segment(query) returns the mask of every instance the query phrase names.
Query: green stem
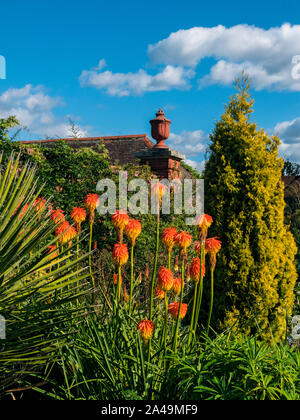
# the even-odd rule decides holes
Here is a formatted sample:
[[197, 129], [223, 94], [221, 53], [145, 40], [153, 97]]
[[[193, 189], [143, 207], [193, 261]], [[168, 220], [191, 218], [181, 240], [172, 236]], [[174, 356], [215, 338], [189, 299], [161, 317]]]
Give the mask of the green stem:
[[129, 308], [129, 312], [131, 315], [132, 303], [133, 289], [134, 271], [134, 260], [133, 262], [134, 255], [134, 246], [132, 243], [131, 250], [131, 271], [130, 288], [130, 295]]
[[153, 306], [154, 290], [154, 286], [156, 277], [157, 267], [158, 258], [159, 246], [159, 242], [160, 222], [160, 216], [158, 212], [157, 217], [157, 222], [156, 241], [156, 249], [154, 267], [152, 277], [151, 286], [150, 305], [150, 309], [149, 318], [152, 322], [153, 312]]
[[196, 302], [197, 297], [198, 285], [199, 282], [195, 283], [195, 288], [194, 292], [193, 305], [191, 321], [190, 327], [190, 331], [188, 341], [188, 347], [189, 347], [192, 337], [194, 331], [193, 328], [194, 320], [195, 316]]
[[164, 337], [164, 355], [166, 352], [166, 341], [167, 337], [168, 319], [168, 296], [166, 291], [165, 293], [165, 320]]
[[182, 254], [181, 278], [181, 287], [180, 300], [179, 305], [177, 318], [176, 325], [175, 334], [173, 340], [174, 350], [175, 354], [177, 352], [178, 334], [179, 329], [180, 315], [183, 298], [184, 279], [185, 267], [184, 261], [184, 257]]
[[90, 231], [89, 248], [89, 267], [90, 275], [92, 280], [93, 286], [94, 289], [95, 287], [95, 282], [94, 277], [92, 271], [92, 259], [91, 255], [92, 247], [92, 243], [93, 227], [93, 223], [90, 223]]
[[211, 293], [210, 306], [208, 322], [207, 331], [207, 335], [209, 332], [209, 331], [211, 319], [213, 307], [214, 291], [214, 270], [215, 269], [211, 268]]
[[[149, 320], [153, 321], [152, 320], [153, 314], [153, 310], [154, 290], [154, 286], [156, 277], [157, 265], [158, 257], [159, 247], [160, 219], [160, 209], [158, 210], [157, 219], [156, 242], [156, 249], [154, 267], [152, 275], [150, 297], [150, 303]], [[147, 374], [149, 369], [151, 354], [151, 344], [152, 340], [150, 338], [148, 346], [148, 353], [147, 362], [148, 360], [147, 369]]]
[[118, 276], [117, 293], [117, 302], [118, 306], [120, 304], [121, 294], [121, 267], [119, 264], [118, 269]]
[[196, 316], [195, 316], [193, 328], [194, 334], [196, 334], [199, 318], [201, 306], [203, 294], [203, 270], [203, 266], [205, 259], [205, 246], [204, 242], [201, 243], [200, 260], [200, 287], [198, 291], [197, 301], [196, 306]]
[[169, 252], [168, 255], [168, 269], [171, 269], [171, 252]]

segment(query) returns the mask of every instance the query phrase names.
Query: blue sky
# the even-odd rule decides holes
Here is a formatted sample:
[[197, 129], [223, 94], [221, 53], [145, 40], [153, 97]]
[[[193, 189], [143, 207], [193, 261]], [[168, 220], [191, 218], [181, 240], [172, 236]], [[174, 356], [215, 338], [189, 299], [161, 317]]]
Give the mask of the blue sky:
[[281, 154], [300, 163], [300, 71], [297, 66], [300, 53], [300, 4], [296, 1], [230, 1], [224, 2], [176, 1], [151, 2], [141, 1], [47, 1], [13, 1], [1, 3], [0, 54], [6, 58], [6, 80], [0, 79], [0, 118], [14, 113], [30, 132], [22, 134], [25, 140], [69, 135], [68, 115], [78, 124], [83, 135], [93, 136], [150, 133], [149, 121], [161, 106], [172, 121], [169, 145], [186, 154], [188, 161], [198, 168], [202, 167], [209, 134], [223, 111], [224, 105], [233, 91], [233, 80], [244, 68], [253, 80], [253, 94], [255, 101], [255, 120], [270, 133], [278, 133], [282, 139]]

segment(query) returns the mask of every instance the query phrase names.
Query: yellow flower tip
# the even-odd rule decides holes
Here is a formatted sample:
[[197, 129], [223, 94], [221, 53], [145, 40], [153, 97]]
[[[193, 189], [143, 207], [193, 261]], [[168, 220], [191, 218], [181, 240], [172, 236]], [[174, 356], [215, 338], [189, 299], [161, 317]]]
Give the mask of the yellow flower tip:
[[153, 322], [147, 319], [146, 319], [139, 321], [137, 328], [139, 332], [144, 343], [145, 344], [149, 343], [148, 342], [152, 337], [154, 330], [155, 326]]
[[116, 265], [121, 266], [127, 263], [129, 257], [128, 253], [128, 249], [126, 244], [116, 243], [114, 246], [112, 257]]
[[177, 230], [173, 227], [169, 227], [171, 228], [165, 228], [162, 234], [162, 242], [166, 249], [169, 253], [171, 252], [173, 247], [175, 243], [175, 237], [177, 234]]
[[132, 219], [131, 218], [125, 226], [125, 232], [128, 237], [129, 238], [132, 245], [134, 245], [137, 238], [140, 234], [142, 230], [142, 226], [140, 221], [138, 220]]
[[171, 270], [165, 267], [160, 267], [158, 274], [158, 277], [157, 284], [160, 289], [166, 292], [171, 290], [173, 286], [174, 280], [173, 274]]
[[[177, 319], [179, 310], [180, 302], [177, 301], [172, 303], [168, 305], [168, 311], [173, 319], [175, 320]], [[187, 305], [186, 303], [182, 303], [180, 311], [179, 319], [182, 319], [186, 316], [187, 312]]]

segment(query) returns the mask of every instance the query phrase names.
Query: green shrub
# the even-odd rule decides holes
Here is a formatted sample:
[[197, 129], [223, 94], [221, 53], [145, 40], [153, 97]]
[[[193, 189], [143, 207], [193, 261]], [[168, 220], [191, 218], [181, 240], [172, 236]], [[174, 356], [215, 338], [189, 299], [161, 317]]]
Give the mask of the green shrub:
[[249, 86], [247, 78], [237, 82], [237, 93], [231, 99], [211, 136], [210, 156], [205, 169], [205, 198], [206, 212], [213, 216], [214, 222], [212, 228], [213, 234], [220, 237], [223, 245], [218, 263], [218, 268], [215, 279], [216, 287], [215, 295], [216, 311], [215, 326], [218, 319], [224, 328], [233, 327], [248, 334], [259, 332], [265, 338], [279, 340], [286, 336], [286, 317], [292, 313], [294, 302], [294, 288], [297, 276], [294, 262], [294, 258], [297, 251], [294, 239], [288, 228], [284, 223], [284, 188], [281, 179], [283, 160], [278, 157], [279, 138], [270, 137], [262, 130], [258, 130], [256, 124], [250, 121], [253, 102], [249, 94]]

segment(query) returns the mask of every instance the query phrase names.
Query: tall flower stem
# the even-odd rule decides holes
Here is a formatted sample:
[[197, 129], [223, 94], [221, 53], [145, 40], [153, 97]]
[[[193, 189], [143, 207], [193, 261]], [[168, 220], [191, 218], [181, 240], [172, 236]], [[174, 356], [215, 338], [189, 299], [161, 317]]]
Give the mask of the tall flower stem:
[[165, 293], [165, 320], [164, 337], [164, 353], [166, 353], [166, 343], [167, 337], [168, 319], [168, 296], [166, 291]]
[[95, 282], [94, 277], [92, 271], [92, 259], [91, 255], [92, 247], [92, 243], [93, 227], [93, 223], [90, 223], [90, 230], [89, 247], [89, 268], [90, 274], [92, 281], [94, 289], [95, 287]]
[[197, 297], [198, 287], [198, 283], [199, 282], [195, 283], [194, 295], [193, 302], [192, 314], [190, 327], [190, 331], [188, 341], [188, 346], [190, 345], [193, 333], [193, 327], [195, 316], [196, 303]]
[[209, 331], [211, 319], [213, 307], [214, 291], [214, 270], [215, 269], [211, 268], [211, 290], [210, 303], [210, 307], [208, 321], [207, 329], [207, 333], [209, 333]]
[[[152, 321], [153, 315], [153, 310], [154, 290], [154, 286], [156, 277], [157, 267], [158, 257], [159, 247], [159, 243], [160, 223], [160, 209], [158, 209], [157, 220], [156, 241], [156, 249], [154, 267], [152, 275], [151, 285], [150, 296], [150, 305], [149, 316], [149, 320]], [[148, 365], [148, 369], [149, 367], [151, 355], [151, 339], [149, 340], [148, 351], [148, 359], [147, 357]]]
[[168, 269], [171, 269], [171, 251], [169, 251], [168, 254]]
[[131, 271], [130, 288], [130, 293], [129, 308], [129, 312], [131, 315], [132, 305], [133, 290], [134, 272], [134, 246], [132, 243], [131, 250]]
[[205, 244], [203, 240], [201, 241], [200, 260], [200, 285], [197, 296], [196, 303], [196, 315], [194, 319], [193, 332], [194, 336], [195, 336], [198, 324], [203, 294], [203, 280], [204, 274], [203, 269], [203, 265], [205, 261]]
[[183, 298], [184, 279], [185, 269], [184, 254], [183, 256], [182, 254], [181, 276], [181, 285], [180, 300], [179, 305], [177, 318], [175, 332], [173, 340], [174, 351], [176, 354], [177, 350], [178, 335], [179, 329], [180, 317], [181, 309]]
[[160, 215], [158, 211], [157, 217], [157, 221], [156, 240], [156, 250], [155, 257], [154, 266], [151, 283], [150, 298], [150, 310], [149, 317], [150, 321], [152, 321], [153, 313], [153, 306], [154, 290], [154, 286], [156, 277], [157, 267], [158, 257], [159, 247], [159, 243], [160, 223]]
[[117, 302], [118, 306], [120, 304], [121, 294], [121, 265], [119, 265], [118, 268], [118, 275], [117, 292]]

